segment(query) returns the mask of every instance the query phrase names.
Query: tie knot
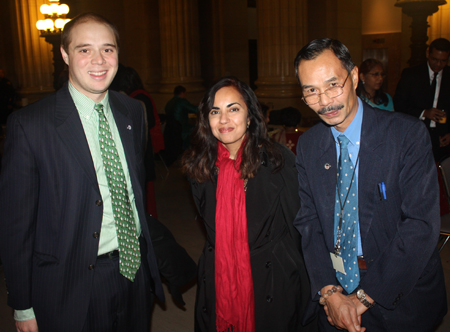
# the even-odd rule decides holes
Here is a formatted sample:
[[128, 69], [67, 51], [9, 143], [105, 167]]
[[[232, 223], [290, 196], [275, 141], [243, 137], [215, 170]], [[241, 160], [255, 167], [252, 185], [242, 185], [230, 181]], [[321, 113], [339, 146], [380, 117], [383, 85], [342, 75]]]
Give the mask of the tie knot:
[[341, 149], [346, 148], [347, 148], [348, 142], [349, 144], [349, 139], [344, 135], [339, 135], [338, 138], [339, 144]]
[[95, 104], [94, 108], [97, 112], [101, 114], [102, 112], [103, 114], [103, 104], [98, 103], [100, 104]]

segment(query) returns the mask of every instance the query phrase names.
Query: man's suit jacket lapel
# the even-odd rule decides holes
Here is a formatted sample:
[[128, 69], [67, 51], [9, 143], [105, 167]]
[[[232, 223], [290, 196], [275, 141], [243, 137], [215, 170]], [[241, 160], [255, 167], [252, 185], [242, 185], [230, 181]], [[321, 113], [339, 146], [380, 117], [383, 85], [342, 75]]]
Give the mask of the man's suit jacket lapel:
[[446, 110], [447, 107], [449, 107], [450, 101], [449, 103], [450, 95], [449, 97], [450, 87], [450, 67], [446, 66], [443, 70], [443, 73], [441, 82], [439, 95], [437, 108]]
[[60, 138], [67, 148], [73, 154], [74, 158], [80, 165], [89, 180], [99, 192], [98, 185], [93, 162], [87, 140], [86, 139], [83, 127], [76, 108], [68, 89], [68, 85], [67, 84], [57, 92], [55, 115], [55, 120], [56, 130], [60, 137]]
[[359, 223], [360, 227], [361, 239], [365, 238], [370, 228], [373, 218], [376, 200], [379, 199], [378, 186], [377, 179], [381, 178], [378, 175], [383, 168], [383, 163], [389, 163], [385, 156], [381, 155], [380, 151], [382, 151], [381, 147], [385, 144], [386, 137], [378, 130], [378, 126], [376, 114], [374, 110], [364, 104], [364, 109], [361, 133], [360, 144], [358, 187]]
[[334, 212], [336, 193], [337, 169], [337, 163], [336, 144], [330, 128], [323, 124], [324, 129], [321, 140], [318, 145], [318, 152], [317, 161], [316, 178], [319, 185], [317, 189], [317, 193], [321, 193], [319, 199], [315, 201], [320, 203], [322, 207], [318, 207], [317, 211], [324, 211], [324, 221], [331, 223], [331, 227], [328, 225], [323, 227], [323, 230], [326, 241], [330, 251], [332, 251], [334, 247]]
[[134, 139], [133, 131], [138, 128], [134, 128], [133, 120], [128, 117], [128, 110], [125, 105], [120, 102], [113, 93], [110, 92], [109, 100], [112, 113], [113, 113], [117, 128], [119, 132], [123, 147], [124, 153], [125, 153], [130, 174], [137, 170], [136, 169], [130, 169], [136, 165], [136, 155]]
[[[143, 194], [141, 188], [139, 176], [138, 163], [136, 159], [137, 152], [136, 149], [137, 145], [135, 141], [135, 131], [139, 129], [138, 124], [134, 123], [132, 119], [129, 115], [129, 110], [125, 104], [123, 104], [110, 90], [109, 97], [110, 105], [122, 143], [124, 152], [127, 160], [127, 164], [132, 184], [134, 194], [136, 199], [136, 203], [140, 202]], [[143, 211], [140, 206], [137, 206], [139, 212]], [[145, 217], [140, 213], [139, 217], [143, 219]]]

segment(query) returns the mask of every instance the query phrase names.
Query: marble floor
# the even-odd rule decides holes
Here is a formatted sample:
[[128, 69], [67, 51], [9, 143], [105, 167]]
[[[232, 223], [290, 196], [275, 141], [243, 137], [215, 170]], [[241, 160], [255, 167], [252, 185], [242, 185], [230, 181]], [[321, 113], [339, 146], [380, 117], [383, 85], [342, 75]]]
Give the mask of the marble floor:
[[[161, 162], [157, 162], [157, 177], [155, 184], [157, 196], [158, 217], [172, 232], [177, 240], [187, 251], [196, 262], [199, 258], [204, 243], [205, 237], [203, 226], [196, 219], [196, 213], [187, 181], [179, 170], [179, 164], [175, 163], [167, 170]], [[165, 288], [167, 300], [165, 304], [157, 303], [154, 307], [152, 321], [151, 332], [181, 332], [194, 330], [194, 307], [196, 286], [194, 284], [186, 287], [183, 297], [186, 304], [184, 308], [177, 306], [170, 296], [169, 292]], [[0, 332], [15, 332], [14, 322], [12, 316], [12, 310], [6, 306], [6, 293], [2, 268], [0, 265]], [[450, 242], [441, 253], [447, 287], [447, 297], [450, 303]], [[447, 315], [441, 325], [437, 328], [435, 332], [450, 332], [450, 319]]]

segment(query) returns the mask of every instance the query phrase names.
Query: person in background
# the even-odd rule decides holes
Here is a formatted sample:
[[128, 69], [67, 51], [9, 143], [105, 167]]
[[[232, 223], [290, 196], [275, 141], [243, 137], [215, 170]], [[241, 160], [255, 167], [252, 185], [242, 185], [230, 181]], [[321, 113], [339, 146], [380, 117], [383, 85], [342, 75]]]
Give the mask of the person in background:
[[409, 68], [404, 68], [394, 96], [394, 105], [396, 111], [411, 115], [423, 121], [428, 129], [432, 143], [433, 154], [436, 162], [442, 160], [450, 155], [450, 127], [446, 112], [450, 111], [450, 68], [448, 64], [450, 52], [450, 41], [444, 38], [438, 38], [431, 43], [426, 53], [427, 61], [419, 65]]
[[62, 58], [69, 68], [69, 82], [56, 92], [10, 115], [8, 123], [2, 170], [0, 177], [0, 250], [8, 292], [8, 305], [14, 308], [17, 332], [90, 332], [105, 331], [138, 332], [148, 331], [154, 294], [163, 302], [164, 295], [145, 213], [143, 188], [145, 179], [144, 158], [144, 113], [139, 102], [123, 94], [108, 89], [118, 69], [119, 37], [116, 27], [102, 16], [94, 13], [86, 13], [76, 17], [66, 24], [62, 33], [61, 48]]
[[448, 311], [444, 276], [437, 246], [440, 231], [439, 192], [435, 164], [432, 156], [430, 139], [425, 127], [418, 119], [396, 112], [386, 112], [370, 106], [357, 97], [358, 71], [347, 48], [340, 41], [326, 38], [312, 41], [300, 50], [295, 60], [296, 75], [301, 86], [304, 102], [323, 120], [305, 132], [299, 139], [296, 159], [301, 207], [294, 223], [301, 235], [304, 256], [311, 283], [313, 301], [311, 307], [319, 308], [319, 325], [321, 331], [337, 332], [342, 329], [350, 332], [363, 331], [399, 331], [417, 332], [432, 331]]
[[273, 133], [271, 137], [277, 142], [288, 147], [296, 155], [296, 150], [297, 142], [301, 134], [303, 134], [303, 131], [301, 131], [297, 128], [301, 121], [302, 117], [301, 113], [297, 108], [291, 107], [287, 107], [280, 110], [281, 114], [282, 124], [283, 122], [283, 128], [277, 130]]
[[315, 331], [316, 327], [313, 322], [307, 329], [301, 326], [302, 313], [309, 297], [309, 284], [300, 249], [300, 238], [292, 223], [300, 204], [298, 197], [294, 156], [288, 149], [268, 139], [264, 116], [254, 92], [243, 82], [231, 77], [221, 79], [206, 92], [199, 108], [200, 112], [191, 147], [183, 156], [182, 166], [189, 179], [195, 203], [207, 229], [207, 239], [199, 264], [198, 286], [196, 302], [195, 331], [255, 331]]
[[116, 75], [120, 82], [115, 83], [116, 78], [113, 82], [115, 86], [118, 90], [123, 92], [133, 98], [141, 101], [146, 115], [146, 145], [145, 160], [144, 160], [146, 172], [146, 211], [157, 219], [156, 198], [155, 196], [154, 181], [156, 177], [154, 161], [154, 154], [164, 149], [164, 140], [161, 128], [160, 118], [153, 100], [150, 94], [145, 89], [139, 75], [135, 69], [131, 67], [123, 67], [120, 71], [120, 75]]
[[362, 62], [359, 68], [359, 81], [357, 89], [357, 94], [360, 99], [373, 107], [389, 111], [394, 111], [394, 105], [391, 96], [383, 91], [382, 87], [385, 76], [384, 70], [381, 62], [375, 59], [367, 59]]
[[187, 100], [187, 89], [180, 85], [174, 88], [174, 97], [168, 101], [165, 107], [166, 121], [166, 126], [164, 132], [164, 137], [166, 148], [165, 155], [166, 163], [169, 165], [173, 163], [179, 156], [183, 152], [190, 146], [190, 136], [194, 126], [189, 123], [189, 113], [198, 113], [198, 108]]

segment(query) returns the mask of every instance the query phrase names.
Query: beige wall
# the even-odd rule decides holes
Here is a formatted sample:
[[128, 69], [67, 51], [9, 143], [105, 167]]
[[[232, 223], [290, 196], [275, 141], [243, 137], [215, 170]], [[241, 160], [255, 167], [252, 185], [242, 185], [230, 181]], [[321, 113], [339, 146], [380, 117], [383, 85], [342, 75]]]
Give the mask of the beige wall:
[[370, 34], [393, 33], [402, 32], [402, 11], [400, 7], [395, 7], [396, 0], [362, 0], [362, 34]]
[[439, 7], [439, 11], [434, 14], [428, 18], [428, 22], [430, 26], [428, 30], [429, 43], [435, 39], [440, 38], [445, 38], [450, 40], [450, 1], [446, 1], [448, 3]]

